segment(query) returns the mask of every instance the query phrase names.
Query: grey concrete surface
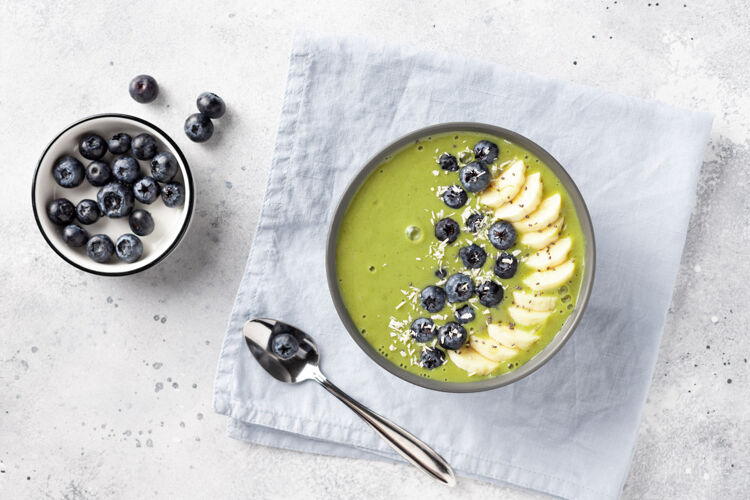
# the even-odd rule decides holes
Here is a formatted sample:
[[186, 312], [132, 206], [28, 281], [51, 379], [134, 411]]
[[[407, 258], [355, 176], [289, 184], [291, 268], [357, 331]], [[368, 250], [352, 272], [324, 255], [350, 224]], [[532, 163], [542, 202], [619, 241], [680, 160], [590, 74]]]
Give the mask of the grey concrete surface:
[[[297, 29], [356, 34], [499, 63], [541, 75], [597, 86], [620, 93], [713, 112], [716, 117], [654, 379], [623, 498], [747, 498], [750, 485], [749, 325], [750, 237], [750, 8], [740, 0], [492, 2], [480, 4], [454, 1], [308, 2], [19, 2], [0, 2], [0, 219], [3, 227], [0, 261], [0, 498], [514, 498], [533, 498], [539, 495], [464, 479], [450, 492], [401, 465], [306, 455], [245, 444], [224, 437], [224, 419], [211, 412], [211, 386], [223, 332], [258, 217], [281, 101], [292, 34]], [[141, 275], [117, 279], [97, 278], [65, 265], [46, 245], [33, 224], [29, 196], [33, 170], [44, 145], [63, 127], [81, 116], [108, 111], [133, 113], [155, 122], [174, 136], [192, 162], [198, 193], [195, 221], [184, 243], [165, 263]], [[212, 90], [226, 98], [230, 111], [218, 124], [215, 139], [204, 145], [191, 144], [180, 131], [199, 91]], [[141, 72], [153, 74], [162, 86], [161, 97], [151, 105], [137, 104], [127, 96], [128, 79]]]

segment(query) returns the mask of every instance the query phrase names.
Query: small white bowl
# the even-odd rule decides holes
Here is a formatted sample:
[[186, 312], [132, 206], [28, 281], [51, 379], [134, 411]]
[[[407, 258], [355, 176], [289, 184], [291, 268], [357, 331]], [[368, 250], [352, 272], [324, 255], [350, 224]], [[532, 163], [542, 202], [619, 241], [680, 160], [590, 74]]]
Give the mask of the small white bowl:
[[[95, 274], [107, 276], [119, 276], [133, 274], [153, 266], [162, 260], [175, 249], [187, 231], [194, 207], [194, 192], [193, 181], [187, 161], [176, 143], [165, 133], [154, 125], [140, 118], [122, 114], [101, 114], [85, 118], [67, 127], [47, 146], [37, 166], [32, 187], [32, 206], [37, 224], [43, 236], [52, 249], [68, 263], [82, 270]], [[135, 200], [135, 209], [144, 209], [152, 214], [155, 224], [154, 231], [150, 235], [139, 237], [143, 244], [143, 256], [135, 262], [129, 264], [120, 260], [115, 255], [109, 263], [98, 263], [87, 256], [85, 247], [75, 248], [68, 246], [62, 239], [62, 226], [54, 224], [47, 215], [47, 204], [58, 198], [66, 198], [76, 205], [83, 199], [95, 200], [99, 188], [93, 186], [85, 179], [80, 186], [73, 188], [63, 188], [56, 183], [52, 173], [55, 161], [65, 154], [75, 156], [86, 167], [91, 161], [82, 157], [78, 150], [79, 139], [86, 134], [95, 133], [107, 140], [117, 132], [124, 132], [134, 138], [138, 134], [147, 133], [154, 137], [158, 145], [158, 151], [170, 151], [179, 163], [179, 171], [174, 180], [183, 184], [185, 188], [185, 200], [183, 206], [171, 208], [166, 206], [160, 198], [148, 206]], [[96, 223], [88, 225], [72, 222], [81, 226], [92, 236], [96, 234], [107, 234], [114, 243], [121, 234], [133, 233], [129, 226], [128, 217], [114, 219], [103, 216]], [[142, 175], [150, 175], [149, 161], [139, 161]], [[114, 156], [108, 152], [101, 160], [111, 163]]]

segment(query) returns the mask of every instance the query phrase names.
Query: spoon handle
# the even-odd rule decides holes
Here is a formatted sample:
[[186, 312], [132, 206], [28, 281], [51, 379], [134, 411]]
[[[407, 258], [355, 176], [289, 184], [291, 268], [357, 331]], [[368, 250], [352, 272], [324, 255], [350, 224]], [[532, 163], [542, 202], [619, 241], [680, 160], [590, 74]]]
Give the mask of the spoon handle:
[[365, 421], [393, 448], [402, 456], [416, 467], [422, 470], [435, 479], [449, 486], [454, 486], [456, 482], [454, 472], [448, 463], [436, 452], [412, 434], [369, 409], [353, 399], [332, 383], [321, 373], [317, 371], [312, 378], [341, 401]]

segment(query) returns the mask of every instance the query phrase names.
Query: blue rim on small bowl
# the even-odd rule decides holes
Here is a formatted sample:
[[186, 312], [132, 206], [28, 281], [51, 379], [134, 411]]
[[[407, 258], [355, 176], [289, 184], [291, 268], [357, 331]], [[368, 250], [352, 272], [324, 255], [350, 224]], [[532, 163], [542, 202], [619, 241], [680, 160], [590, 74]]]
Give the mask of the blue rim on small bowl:
[[[515, 382], [529, 375], [541, 367], [559, 351], [571, 336], [582, 317], [590, 296], [594, 281], [596, 252], [594, 234], [591, 218], [581, 193], [572, 179], [559, 162], [543, 148], [526, 137], [507, 129], [492, 125], [473, 122], [448, 122], [434, 125], [410, 132], [391, 143], [369, 159], [354, 177], [342, 194], [330, 223], [326, 247], [326, 272], [329, 290], [337, 313], [351, 337], [369, 357], [388, 372], [410, 383], [433, 390], [457, 393], [477, 392], [498, 388]], [[572, 199], [586, 241], [584, 273], [578, 298], [575, 307], [555, 337], [535, 356], [515, 370], [492, 378], [471, 382], [447, 382], [426, 378], [404, 370], [384, 357], [361, 335], [344, 302], [339, 288], [336, 267], [336, 249], [339, 229], [346, 211], [359, 188], [369, 176], [385, 159], [421, 138], [448, 132], [478, 132], [509, 140], [533, 153], [557, 176]]]
[[[71, 124], [61, 131], [46, 147], [39, 160], [35, 170], [31, 190], [31, 200], [34, 217], [40, 232], [50, 248], [67, 263], [83, 271], [100, 276], [127, 276], [146, 270], [161, 262], [179, 245], [186, 233], [193, 215], [195, 192], [190, 166], [180, 148], [168, 134], [151, 122], [132, 115], [117, 113], [104, 113], [86, 117]], [[177, 157], [180, 169], [179, 174], [185, 187], [186, 198], [181, 210], [179, 231], [173, 231], [155, 254], [144, 258], [131, 264], [117, 263], [102, 265], [92, 262], [88, 265], [85, 259], [76, 257], [64, 245], [58, 237], [49, 234], [51, 225], [42, 221], [42, 217], [46, 217], [45, 206], [37, 206], [40, 201], [40, 175], [43, 165], [50, 165], [49, 153], [62, 137], [71, 130], [84, 124], [102, 120], [121, 120], [132, 128], [151, 133], [157, 141], [161, 142]], [[106, 266], [112, 266], [112, 270], [106, 270]], [[81, 226], [88, 230], [92, 226]], [[94, 128], [90, 132], [98, 132]], [[94, 235], [96, 231], [88, 231]], [[146, 205], [147, 210], [152, 205]], [[161, 203], [160, 199], [154, 203]], [[156, 225], [160, 224], [157, 218]]]

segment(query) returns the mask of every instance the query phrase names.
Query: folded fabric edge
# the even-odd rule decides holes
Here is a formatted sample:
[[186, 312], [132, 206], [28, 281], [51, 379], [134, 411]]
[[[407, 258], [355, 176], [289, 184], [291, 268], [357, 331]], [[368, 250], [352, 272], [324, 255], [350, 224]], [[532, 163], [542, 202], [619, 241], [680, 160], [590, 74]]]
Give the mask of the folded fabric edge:
[[[638, 425], [634, 428], [633, 432], [629, 437], [629, 442], [631, 443], [629, 457], [627, 464], [620, 481], [618, 491], [622, 492], [629, 475], [637, 445], [638, 437], [649, 392], [659, 355], [661, 342], [664, 332], [664, 326], [669, 312], [669, 308], [664, 312], [661, 323], [662, 327], [659, 333], [659, 347], [654, 351], [650, 365], [650, 371], [649, 382], [641, 397], [637, 419]], [[696, 141], [695, 148], [703, 151], [702, 160], [709, 142], [714, 118], [713, 113], [694, 111], [692, 112], [701, 116], [700, 122], [696, 121], [696, 127], [702, 127], [702, 141]], [[695, 207], [697, 192], [696, 194], [697, 183], [700, 173], [700, 166], [696, 171], [693, 184], [691, 209], [690, 214], [683, 223], [683, 233], [684, 235], [681, 256], [672, 286], [672, 293], [670, 299], [670, 308], [674, 296], [675, 284], [684, 253], [690, 219]]]
[[[321, 427], [342, 427], [334, 424], [311, 420], [308, 425], [296, 416], [280, 415], [275, 411], [241, 405], [231, 405], [227, 432], [229, 437], [267, 446], [304, 452], [335, 456], [342, 455], [353, 458], [376, 458], [396, 462], [406, 462], [383, 442], [383, 449], [377, 449], [363, 444], [362, 434], [371, 432], [366, 426], [361, 429], [348, 426], [346, 428], [350, 435], [346, 440], [332, 439], [322, 432]], [[436, 450], [450, 463], [455, 463], [459, 456], [467, 463], [464, 467], [454, 469], [458, 475], [490, 483], [524, 489], [563, 498], [598, 499], [619, 497], [619, 490], [614, 487], [608, 491], [592, 490], [585, 485], [538, 471], [521, 468], [512, 464], [485, 459], [450, 449]], [[292, 425], [281, 425], [280, 418]], [[237, 411], [238, 406], [243, 407], [244, 411]], [[350, 434], [360, 434], [359, 439]], [[464, 469], [476, 471], [467, 473]], [[355, 449], [360, 453], [351, 453]]]
[[[271, 168], [267, 178], [262, 205], [244, 272], [235, 299], [225, 333], [214, 379], [213, 409], [216, 413], [228, 415], [231, 396], [232, 380], [236, 363], [231, 362], [240, 352], [243, 344], [241, 332], [232, 336], [233, 331], [240, 332], [243, 322], [247, 320], [239, 309], [251, 281], [262, 278], [263, 268], [254, 273], [252, 265], [258, 245], [258, 236], [268, 209], [271, 190], [274, 180], [273, 172], [278, 169]], [[272, 162], [272, 167], [285, 159], [282, 151], [292, 149], [293, 142], [308, 66], [307, 64], [295, 64], [299, 57], [307, 58], [307, 39], [295, 36], [290, 54], [286, 88], [283, 99]]]

